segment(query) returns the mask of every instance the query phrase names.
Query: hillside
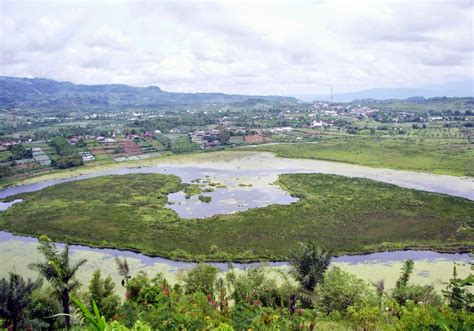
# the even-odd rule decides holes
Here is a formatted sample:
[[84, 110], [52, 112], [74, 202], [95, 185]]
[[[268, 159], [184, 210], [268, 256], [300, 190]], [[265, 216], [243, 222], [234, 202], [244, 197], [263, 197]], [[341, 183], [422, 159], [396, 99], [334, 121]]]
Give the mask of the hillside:
[[415, 97], [417, 96], [426, 98], [443, 97], [470, 97], [474, 96], [474, 80], [466, 80], [464, 81], [460, 81], [436, 85], [422, 86], [410, 88], [376, 88], [346, 93], [335, 93], [331, 99], [330, 93], [313, 95], [302, 95], [300, 98], [307, 101], [316, 100], [322, 100], [338, 102], [350, 102], [356, 100], [372, 99], [377, 100], [400, 99], [405, 99]]
[[76, 84], [69, 82], [59, 82], [54, 80], [38, 78], [21, 78], [0, 76], [0, 107], [7, 108], [13, 105], [22, 108], [44, 109], [79, 108], [88, 108], [100, 110], [135, 107], [153, 107], [167, 105], [203, 104], [212, 103], [239, 103], [254, 99], [259, 99], [267, 101], [296, 102], [296, 98], [272, 96], [257, 96], [235, 95], [219, 93], [176, 93], [164, 91], [155, 86], [143, 87], [135, 87], [119, 84], [91, 85]]

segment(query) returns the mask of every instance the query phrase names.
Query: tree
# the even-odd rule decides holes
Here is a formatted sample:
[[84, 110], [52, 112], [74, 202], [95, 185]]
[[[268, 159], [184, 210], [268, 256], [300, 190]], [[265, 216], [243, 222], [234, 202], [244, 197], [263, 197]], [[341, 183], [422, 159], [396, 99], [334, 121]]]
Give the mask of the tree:
[[419, 285], [410, 285], [408, 284], [410, 276], [413, 271], [414, 267], [414, 260], [406, 260], [402, 267], [401, 272], [400, 278], [397, 280], [396, 285], [392, 292], [392, 297], [398, 304], [403, 305], [409, 300], [415, 303], [423, 302], [425, 304], [431, 304], [436, 305], [442, 302], [438, 294], [434, 291], [434, 287], [430, 285], [423, 286]]
[[[114, 293], [115, 284], [109, 275], [106, 279], [101, 278], [101, 273], [98, 268], [94, 273], [90, 281], [89, 286], [89, 302], [94, 301], [101, 312], [106, 318], [112, 317], [117, 309], [120, 303], [120, 298]], [[94, 307], [89, 307], [92, 309]]]
[[38, 249], [42, 255], [46, 258], [46, 261], [42, 263], [34, 263], [30, 264], [30, 268], [37, 271], [50, 283], [60, 299], [65, 316], [66, 326], [69, 330], [71, 326], [70, 313], [70, 309], [69, 305], [70, 301], [70, 293], [79, 287], [80, 283], [74, 278], [77, 271], [87, 260], [82, 259], [73, 264], [71, 264], [69, 253], [69, 246], [67, 243], [62, 252], [59, 251], [54, 243], [46, 236], [41, 236], [39, 239], [39, 245]]
[[55, 291], [49, 286], [34, 290], [31, 296], [31, 305], [29, 308], [29, 318], [34, 330], [41, 329], [55, 330], [58, 329], [60, 325], [64, 323], [64, 318], [58, 318], [61, 311], [61, 306], [55, 295]]
[[222, 144], [226, 144], [229, 140], [230, 138], [230, 131], [225, 128], [221, 128], [220, 131], [219, 135], [219, 139]]
[[358, 278], [354, 275], [344, 271], [337, 267], [333, 267], [324, 274], [324, 282], [319, 283], [314, 290], [314, 305], [320, 310], [328, 314], [336, 311], [342, 314], [345, 314], [348, 308], [355, 305], [361, 305], [365, 302], [375, 303], [377, 299], [368, 283]]
[[211, 265], [205, 264], [200, 264], [194, 268], [187, 273], [184, 279], [186, 291], [188, 293], [201, 292], [207, 295], [213, 295], [214, 287], [218, 271], [218, 268]]
[[467, 278], [463, 279], [457, 278], [456, 266], [454, 266], [453, 271], [453, 277], [448, 284], [446, 289], [442, 291], [450, 309], [457, 311], [464, 309], [471, 312], [474, 312], [474, 295], [471, 289], [474, 283], [474, 275], [470, 274]]
[[69, 144], [69, 143], [64, 137], [60, 136], [55, 136], [50, 140], [49, 145], [53, 147], [56, 151], [58, 155], [62, 156], [71, 155], [75, 153], [75, 148]]
[[13, 169], [10, 165], [6, 164], [2, 164], [4, 165], [0, 165], [0, 179], [3, 179], [12, 175], [13, 173]]
[[34, 290], [41, 287], [41, 282], [40, 280], [34, 282], [29, 279], [26, 281], [19, 275], [10, 272], [8, 279], [4, 278], [0, 279], [0, 318], [4, 319], [3, 327], [7, 328], [10, 330], [25, 329], [27, 320], [25, 311], [29, 304], [31, 295]]
[[396, 288], [398, 289], [402, 287], [407, 285], [411, 274], [413, 272], [414, 266], [414, 261], [409, 259], [405, 261], [403, 266], [402, 267], [402, 272], [399, 279], [397, 280], [396, 284]]
[[289, 263], [292, 268], [292, 273], [305, 291], [312, 292], [318, 283], [320, 283], [323, 279], [324, 274], [330, 264], [331, 259], [331, 255], [329, 252], [316, 247], [311, 241], [305, 244], [300, 242], [300, 247], [292, 252], [289, 257]]
[[56, 158], [52, 160], [51, 165], [56, 168], [63, 169], [79, 166], [83, 165], [84, 164], [82, 156], [78, 155], [69, 155], [65, 156], [61, 156]]
[[9, 149], [12, 154], [11, 159], [13, 160], [17, 160], [21, 159], [30, 158], [32, 157], [32, 151], [30, 148], [26, 148], [23, 144], [17, 144], [10, 146]]

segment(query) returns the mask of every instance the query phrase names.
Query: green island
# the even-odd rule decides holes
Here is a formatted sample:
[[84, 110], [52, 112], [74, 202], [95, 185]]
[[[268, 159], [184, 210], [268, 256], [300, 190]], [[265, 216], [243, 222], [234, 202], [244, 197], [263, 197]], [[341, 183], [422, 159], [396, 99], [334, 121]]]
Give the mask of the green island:
[[458, 176], [474, 176], [474, 165], [472, 161], [474, 157], [473, 145], [446, 140], [402, 138], [367, 137], [342, 137], [319, 140], [313, 143], [268, 144], [245, 149], [255, 151], [267, 151], [274, 152], [278, 157], [318, 159], [322, 160], [344, 162], [373, 167], [436, 173]]
[[204, 219], [181, 219], [173, 210], [166, 208], [167, 194], [185, 189], [186, 185], [177, 176], [156, 174], [130, 174], [107, 176], [59, 184], [37, 192], [18, 195], [24, 200], [0, 214], [0, 228], [14, 233], [38, 236], [45, 234], [55, 240], [101, 247], [127, 249], [174, 259], [201, 261], [233, 261], [284, 260], [299, 242], [312, 241], [336, 254], [369, 252], [394, 249], [428, 249], [447, 252], [472, 251], [474, 244], [474, 202], [465, 199], [407, 189], [366, 179], [318, 174], [281, 174], [277, 184], [301, 200], [290, 205], [272, 205], [228, 215], [218, 215]]

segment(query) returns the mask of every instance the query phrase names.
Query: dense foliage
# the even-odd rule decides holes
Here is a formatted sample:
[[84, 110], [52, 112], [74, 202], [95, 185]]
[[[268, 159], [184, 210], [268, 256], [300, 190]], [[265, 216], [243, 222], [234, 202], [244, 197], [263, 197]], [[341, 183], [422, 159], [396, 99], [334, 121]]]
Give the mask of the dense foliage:
[[71, 155], [75, 152], [75, 148], [69, 144], [67, 140], [64, 137], [60, 136], [54, 136], [49, 143], [56, 151], [57, 154], [61, 156]]
[[[99, 270], [94, 273], [87, 289], [76, 289], [66, 310], [61, 292], [56, 290], [59, 284], [64, 284], [64, 275], [69, 275], [68, 281], [76, 283], [73, 272], [82, 261], [75, 264], [69, 260], [67, 248], [61, 252], [47, 238], [43, 238], [39, 249], [47, 261], [39, 263], [52, 272], [40, 272], [50, 285], [42, 287], [40, 281], [26, 281], [19, 275], [11, 274], [9, 278], [0, 280], [0, 323], [10, 330], [34, 329], [45, 330], [66, 327], [79, 330], [209, 330], [343, 330], [351, 329], [370, 330], [468, 330], [474, 327], [474, 302], [468, 294], [472, 285], [469, 279], [457, 279], [455, 271], [452, 280], [444, 292], [444, 299], [429, 286], [417, 286], [437, 300], [423, 301], [415, 297], [409, 297], [401, 301], [394, 295], [401, 288], [415, 287], [409, 281], [413, 261], [406, 262], [395, 289], [389, 290], [368, 283], [335, 267], [327, 269], [315, 259], [311, 269], [322, 271], [322, 277], [313, 291], [309, 291], [303, 277], [298, 281], [283, 274], [283, 281], [278, 283], [261, 267], [252, 267], [243, 271], [230, 268], [224, 276], [213, 266], [202, 264], [186, 272], [180, 281], [173, 286], [160, 274], [150, 277], [141, 271], [131, 276], [126, 260], [117, 260], [118, 272], [124, 277], [125, 297], [121, 299], [113, 293], [114, 285], [108, 276], [103, 280]], [[321, 252], [310, 242], [305, 247], [292, 253], [295, 264], [307, 264], [307, 255], [320, 256]], [[453, 289], [462, 286], [462, 293]], [[301, 274], [301, 269], [297, 272], [293, 267], [294, 274]]]
[[73, 167], [80, 166], [84, 164], [83, 159], [80, 155], [69, 155], [65, 156], [61, 156], [52, 160], [51, 165], [56, 168], [63, 169], [65, 169]]
[[11, 152], [12, 156], [11, 155], [11, 160], [17, 160], [21, 159], [30, 158], [32, 157], [32, 152], [30, 148], [26, 148], [24, 144], [16, 144], [9, 147], [9, 151]]

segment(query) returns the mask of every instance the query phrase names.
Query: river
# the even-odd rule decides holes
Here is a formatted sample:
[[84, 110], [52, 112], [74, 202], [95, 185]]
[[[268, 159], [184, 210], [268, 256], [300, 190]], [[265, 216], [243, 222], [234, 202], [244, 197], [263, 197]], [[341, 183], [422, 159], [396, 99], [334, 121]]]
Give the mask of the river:
[[[287, 204], [297, 201], [274, 183], [280, 173], [322, 173], [367, 178], [408, 188], [452, 195], [474, 200], [474, 179], [442, 175], [385, 169], [379, 169], [349, 164], [325, 161], [277, 158], [270, 153], [261, 152], [225, 152], [227, 153], [198, 154], [192, 157], [186, 156], [173, 158], [173, 162], [163, 159], [147, 160], [134, 167], [122, 166], [96, 170], [81, 169], [62, 174], [70, 177], [50, 179], [7, 188], [0, 191], [0, 199], [20, 193], [36, 191], [60, 183], [107, 175], [116, 175], [132, 173], [157, 173], [178, 175], [185, 182], [190, 183], [198, 179], [202, 182], [214, 183], [214, 191], [204, 194], [212, 197], [212, 201], [208, 203], [199, 202], [197, 198], [185, 199], [181, 196], [170, 196], [171, 203], [168, 207], [174, 209], [182, 218], [207, 217], [222, 213], [230, 213], [273, 204]], [[426, 251], [398, 251], [360, 255], [335, 257], [332, 263], [370, 281], [385, 279], [389, 284], [394, 284], [403, 261], [407, 259], [414, 259], [416, 267], [414, 281], [418, 283], [434, 283], [439, 289], [449, 278], [455, 262], [460, 277], [469, 274], [471, 258], [468, 254], [443, 254]], [[75, 245], [70, 247], [74, 258], [86, 257], [88, 262], [79, 275], [84, 284], [89, 278], [92, 272], [98, 267], [118, 281], [118, 277], [115, 271], [114, 260], [116, 256], [127, 257], [134, 272], [145, 271], [150, 274], [161, 272], [174, 283], [181, 270], [189, 269], [196, 264], [169, 260], [158, 257], [150, 257], [132, 252], [109, 249], [98, 249]], [[4, 276], [10, 271], [15, 271], [25, 275], [34, 275], [27, 267], [28, 263], [36, 261], [42, 257], [36, 252], [37, 242], [35, 238], [15, 236], [5, 232], [0, 232], [0, 276]], [[272, 263], [267, 266], [274, 269], [289, 269], [285, 263]], [[3, 210], [20, 201], [0, 203], [0, 210]], [[240, 269], [249, 267], [255, 264], [234, 264], [233, 266]], [[224, 272], [228, 267], [227, 263], [215, 263]]]

